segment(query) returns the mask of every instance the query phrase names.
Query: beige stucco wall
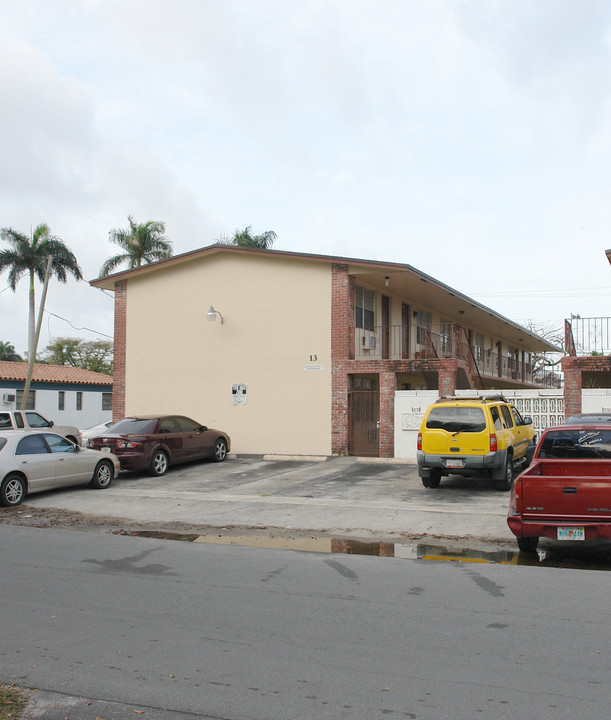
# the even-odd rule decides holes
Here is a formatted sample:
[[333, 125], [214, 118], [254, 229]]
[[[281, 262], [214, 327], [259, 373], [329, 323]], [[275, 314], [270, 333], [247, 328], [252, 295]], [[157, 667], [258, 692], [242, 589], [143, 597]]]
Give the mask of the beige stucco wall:
[[[230, 433], [234, 453], [260, 453], [331, 454], [331, 265], [279, 257], [217, 253], [128, 280], [127, 295], [126, 342], [126, 414], [163, 412], [183, 414]], [[232, 383], [247, 383], [246, 405], [232, 404]], [[206, 314], [211, 304], [223, 314], [224, 323], [207, 321]]]

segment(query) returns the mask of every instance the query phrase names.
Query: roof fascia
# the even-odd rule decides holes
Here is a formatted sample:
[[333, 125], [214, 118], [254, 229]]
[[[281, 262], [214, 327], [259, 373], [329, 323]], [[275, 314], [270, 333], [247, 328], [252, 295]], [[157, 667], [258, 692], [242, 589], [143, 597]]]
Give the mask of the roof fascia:
[[482, 312], [489, 314], [499, 321], [523, 333], [551, 352], [562, 352], [562, 350], [524, 327], [440, 281], [408, 264], [346, 257], [257, 248], [244, 247], [219, 243], [210, 245], [137, 268], [120, 272], [90, 281], [91, 286], [112, 291], [117, 283], [162, 270], [171, 265], [177, 265], [199, 258], [223, 252], [235, 254], [254, 254], [273, 258], [283, 257], [335, 264], [347, 264], [349, 274], [355, 275], [367, 268], [374, 272], [386, 271], [404, 272], [412, 274], [421, 280], [462, 300]]

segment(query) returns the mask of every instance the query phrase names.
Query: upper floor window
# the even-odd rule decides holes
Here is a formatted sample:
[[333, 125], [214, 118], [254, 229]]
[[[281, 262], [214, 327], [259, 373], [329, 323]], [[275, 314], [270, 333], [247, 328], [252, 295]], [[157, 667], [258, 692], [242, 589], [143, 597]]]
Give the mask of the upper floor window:
[[61, 410], [60, 411], [65, 409], [65, 392], [63, 391], [59, 391], [58, 394], [58, 410]]
[[476, 331], [473, 336], [473, 353], [476, 360], [481, 360], [484, 358], [485, 346], [485, 341], [484, 334], [478, 331]]
[[375, 292], [360, 286], [355, 286], [355, 327], [373, 330], [375, 317], [374, 313], [375, 303]]
[[425, 344], [431, 329], [431, 313], [420, 309], [416, 311], [417, 335], [416, 342], [421, 345]]
[[81, 391], [77, 391], [76, 394], [76, 410], [81, 412], [82, 408], [82, 404], [83, 394]]
[[443, 355], [451, 354], [452, 350], [452, 325], [451, 321], [442, 318], [440, 322], [440, 350]]
[[104, 392], [103, 394], [102, 392], [102, 410], [112, 410], [112, 393], [108, 392]]

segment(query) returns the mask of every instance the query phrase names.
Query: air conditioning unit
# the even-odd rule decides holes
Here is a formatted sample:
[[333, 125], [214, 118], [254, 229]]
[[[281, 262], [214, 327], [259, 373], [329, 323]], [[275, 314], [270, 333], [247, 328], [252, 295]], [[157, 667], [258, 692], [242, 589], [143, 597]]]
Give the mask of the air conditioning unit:
[[7, 393], [3, 393], [2, 396], [2, 401], [5, 403], [11, 403], [15, 402], [16, 398], [16, 394]]
[[370, 350], [375, 350], [376, 346], [376, 338], [373, 334], [368, 336], [363, 336], [362, 340], [363, 342], [363, 349]]

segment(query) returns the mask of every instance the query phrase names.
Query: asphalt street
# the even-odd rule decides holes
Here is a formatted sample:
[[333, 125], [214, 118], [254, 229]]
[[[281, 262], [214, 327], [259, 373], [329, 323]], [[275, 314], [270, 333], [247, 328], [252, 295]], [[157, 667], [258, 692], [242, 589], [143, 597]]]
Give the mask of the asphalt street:
[[194, 717], [230, 720], [373, 720], [391, 717], [424, 720], [469, 720], [479, 717], [495, 720], [536, 717], [542, 720], [601, 720], [609, 708], [610, 632], [606, 618], [608, 575], [604, 572], [465, 563], [448, 563], [184, 543], [112, 534], [2, 525], [0, 529], [0, 602], [2, 607], [0, 681], [35, 688], [26, 720], [124, 720], [135, 717], [169, 720]]

